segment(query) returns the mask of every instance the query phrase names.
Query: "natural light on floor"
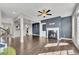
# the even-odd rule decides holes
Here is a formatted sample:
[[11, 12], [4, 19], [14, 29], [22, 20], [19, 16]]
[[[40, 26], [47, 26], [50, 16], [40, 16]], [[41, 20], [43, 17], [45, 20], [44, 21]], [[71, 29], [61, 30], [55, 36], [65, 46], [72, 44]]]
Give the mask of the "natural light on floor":
[[[44, 46], [45, 47], [50, 47], [57, 46], [57, 43], [49, 43]], [[59, 46], [62, 46], [69, 45], [69, 43], [59, 43], [58, 47]]]
[[70, 49], [72, 50], [65, 50], [52, 52], [42, 53], [41, 53], [37, 55], [71, 55], [75, 54], [74, 50]]

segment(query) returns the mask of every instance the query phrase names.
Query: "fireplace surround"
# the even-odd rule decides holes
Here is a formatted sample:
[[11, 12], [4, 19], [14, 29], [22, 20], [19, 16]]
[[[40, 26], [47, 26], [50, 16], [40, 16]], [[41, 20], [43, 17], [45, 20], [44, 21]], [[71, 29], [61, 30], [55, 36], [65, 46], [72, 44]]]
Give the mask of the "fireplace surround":
[[57, 39], [57, 31], [53, 30], [49, 30], [48, 33], [48, 39]]
[[[47, 28], [47, 38], [51, 37], [56, 39], [59, 40], [59, 28]], [[53, 34], [49, 34], [49, 32], [51, 33]]]

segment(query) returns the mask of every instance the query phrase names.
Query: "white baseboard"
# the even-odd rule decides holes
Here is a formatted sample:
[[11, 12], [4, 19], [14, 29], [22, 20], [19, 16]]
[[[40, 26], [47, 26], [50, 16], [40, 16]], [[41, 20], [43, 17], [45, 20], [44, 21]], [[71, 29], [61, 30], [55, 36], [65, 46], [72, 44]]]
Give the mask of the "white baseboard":
[[72, 40], [72, 38], [64, 38], [62, 37], [59, 39], [64, 40]]
[[35, 36], [41, 36], [36, 34], [35, 34], [31, 34]]

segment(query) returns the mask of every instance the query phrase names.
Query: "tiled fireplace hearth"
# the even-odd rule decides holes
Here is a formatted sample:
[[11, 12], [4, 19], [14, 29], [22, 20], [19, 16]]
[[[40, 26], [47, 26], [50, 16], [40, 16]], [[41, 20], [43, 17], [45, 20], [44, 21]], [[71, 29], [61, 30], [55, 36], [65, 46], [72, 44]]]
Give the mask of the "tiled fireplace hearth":
[[47, 38], [51, 39], [55, 39], [59, 40], [59, 28], [47, 28]]

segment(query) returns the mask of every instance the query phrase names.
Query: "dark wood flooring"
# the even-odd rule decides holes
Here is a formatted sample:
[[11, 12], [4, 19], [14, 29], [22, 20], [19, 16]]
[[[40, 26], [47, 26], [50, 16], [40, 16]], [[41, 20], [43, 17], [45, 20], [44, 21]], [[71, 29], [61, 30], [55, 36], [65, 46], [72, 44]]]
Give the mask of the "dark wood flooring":
[[69, 55], [71, 54], [68, 54], [68, 50], [73, 50], [75, 55], [78, 55], [79, 53], [79, 52], [76, 48], [71, 40], [63, 40], [59, 43], [68, 43], [68, 45], [55, 46], [49, 47], [45, 47], [46, 44], [53, 43], [51, 44], [56, 43], [57, 43], [57, 40], [53, 39], [48, 39], [48, 42], [46, 38], [41, 38], [37, 36], [27, 36], [25, 37], [24, 38], [24, 43], [20, 43], [20, 38], [18, 38], [7, 40], [8, 46], [13, 47], [16, 49], [16, 54], [19, 55], [37, 55], [41, 53], [53, 52], [66, 50], [67, 51], [67, 55]]

